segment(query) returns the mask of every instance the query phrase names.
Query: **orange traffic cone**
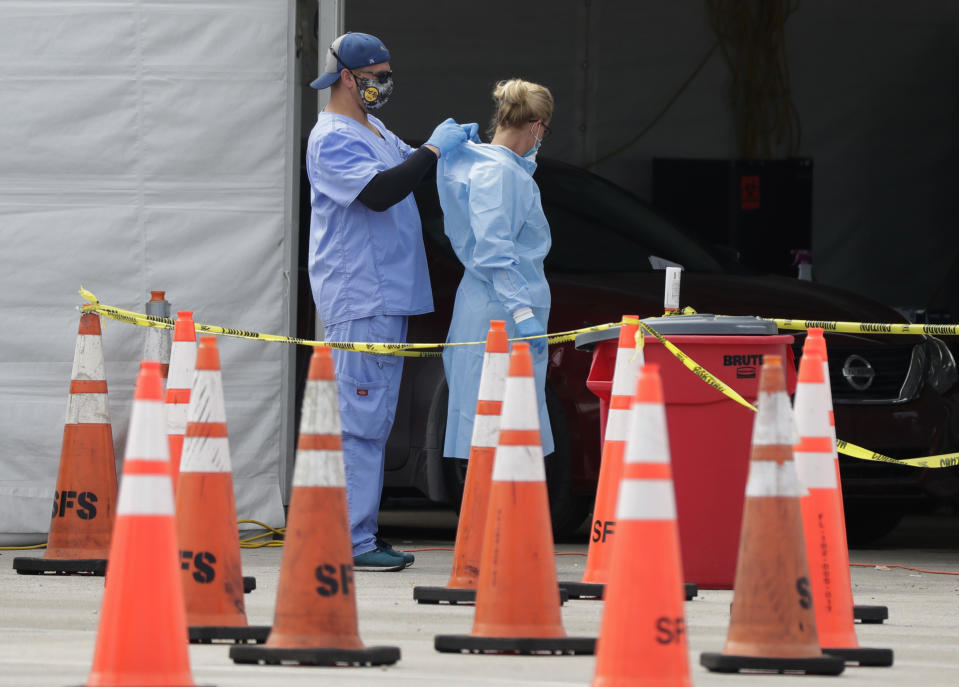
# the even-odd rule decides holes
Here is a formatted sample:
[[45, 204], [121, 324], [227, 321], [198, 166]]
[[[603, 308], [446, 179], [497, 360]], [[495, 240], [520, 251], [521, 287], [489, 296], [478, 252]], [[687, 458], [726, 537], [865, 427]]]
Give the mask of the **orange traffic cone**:
[[240, 645], [230, 648], [230, 657], [237, 663], [292, 663], [310, 665], [350, 664], [388, 665], [400, 660], [400, 650], [395, 647], [364, 647], [358, 633], [357, 612], [336, 384], [330, 348], [316, 347], [312, 356], [303, 401], [300, 429], [273, 627], [265, 646]]
[[119, 687], [147, 685], [169, 687], [194, 685], [189, 663], [183, 595], [177, 564], [177, 550], [173, 495], [170, 483], [161, 378], [157, 361], [143, 361], [137, 381], [110, 554], [109, 574], [102, 601], [98, 633], [88, 687], [103, 686]]
[[890, 666], [893, 662], [892, 650], [860, 647], [855, 633], [848, 551], [843, 530], [838, 473], [826, 399], [828, 392], [824, 378], [822, 360], [818, 354], [805, 349], [801, 359], [794, 403], [799, 442], [794, 448], [797, 473], [806, 491], [800, 499], [813, 602], [820, 643], [825, 652], [865, 666]]
[[755, 418], [730, 621], [726, 643], [722, 653], [702, 653], [700, 663], [709, 670], [719, 672], [736, 672], [743, 670], [791, 671], [833, 675], [841, 673], [845, 666], [841, 658], [822, 654], [819, 644], [803, 536], [799, 499], [802, 490], [793, 461], [794, 429], [781, 356], [765, 355], [759, 382], [758, 411]]
[[177, 534], [180, 551], [180, 564], [191, 643], [207, 643], [217, 640], [265, 642], [271, 628], [267, 626], [248, 626], [243, 596], [244, 590], [229, 446], [218, 350], [215, 337], [202, 337], [197, 353], [195, 377], [191, 395], [176, 501]]
[[629, 685], [666, 685], [677, 687], [691, 685], [688, 662], [683, 598], [679, 591], [682, 574], [674, 489], [672, 480], [663, 394], [658, 365], [650, 364], [640, 370], [629, 423], [627, 445], [615, 514], [617, 534], [612, 546], [606, 599], [598, 644], [593, 687], [619, 687]]
[[458, 522], [451, 573], [447, 587], [415, 586], [413, 592], [414, 599], [421, 603], [436, 603], [443, 601], [453, 603], [474, 602], [483, 543], [483, 536], [489, 502], [490, 485], [499, 427], [502, 402], [509, 365], [509, 347], [504, 320], [492, 320], [488, 334], [480, 380], [479, 392], [463, 495]]
[[[171, 351], [171, 339], [169, 330], [161, 327], [147, 327], [144, 340], [143, 360], [156, 360], [160, 362], [160, 370], [162, 378], [165, 382], [168, 376]], [[151, 298], [146, 304], [145, 309], [147, 317], [159, 319], [168, 319], [170, 315], [170, 303], [165, 300], [165, 291], [151, 291]]]
[[[837, 478], [839, 479], [839, 469], [838, 454], [835, 450], [836, 437], [827, 349], [823, 328], [809, 328], [804, 344], [804, 351], [809, 351], [820, 355], [823, 363], [823, 370], [826, 398], [826, 405], [829, 415], [829, 429], [832, 442]], [[865, 624], [882, 624], [888, 617], [888, 607], [881, 605], [853, 605], [853, 618]], [[843, 545], [848, 551], [842, 493], [841, 487], [837, 492], [842, 525], [841, 530]]]
[[114, 520], [117, 481], [112, 430], [110, 420], [99, 314], [85, 313], [80, 316], [52, 515], [46, 552], [43, 557], [19, 557], [14, 559], [13, 567], [19, 574], [60, 573], [91, 573], [104, 576]]
[[434, 645], [438, 651], [451, 652], [593, 654], [595, 642], [592, 638], [567, 637], [562, 625], [543, 458], [538, 423], [538, 412], [532, 362], [528, 343], [515, 343], [510, 359], [509, 376], [506, 383], [498, 442], [494, 464], [477, 591], [472, 635], [436, 635]]
[[166, 392], [167, 430], [169, 445], [171, 471], [174, 493], [176, 492], [189, 405], [197, 352], [196, 335], [192, 311], [178, 311], [174, 332], [170, 360], [170, 371]]
[[[639, 325], [626, 322], [620, 327], [619, 336], [606, 423], [600, 469], [592, 518], [592, 525], [585, 569], [581, 583], [561, 582], [561, 587], [566, 590], [571, 598], [602, 598], [604, 585], [607, 580], [610, 556], [615, 528], [616, 497], [623, 468], [623, 459], [629, 423], [630, 407], [633, 398], [638, 371], [644, 361], [643, 350], [636, 348], [636, 335]], [[623, 315], [624, 320], [634, 321], [638, 319], [638, 315]]]

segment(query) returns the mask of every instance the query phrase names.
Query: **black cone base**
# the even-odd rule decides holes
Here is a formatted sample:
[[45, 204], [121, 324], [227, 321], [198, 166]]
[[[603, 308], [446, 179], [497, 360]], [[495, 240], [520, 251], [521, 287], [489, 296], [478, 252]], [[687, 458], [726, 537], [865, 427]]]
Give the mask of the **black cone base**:
[[[570, 599], [602, 599], [604, 591], [604, 584], [573, 582], [559, 582], [560, 589], [566, 592]], [[689, 601], [696, 597], [698, 593], [698, 586], [694, 583], [684, 583], [684, 590], [685, 600]]]
[[731, 673], [743, 671], [757, 671], [783, 673], [799, 673], [823, 675], [839, 675], [845, 669], [845, 663], [842, 658], [826, 655], [820, 657], [802, 658], [758, 657], [730, 655], [719, 653], [702, 653], [700, 657], [700, 664], [712, 672]]
[[189, 631], [189, 642], [193, 644], [227, 643], [246, 644], [261, 644], [266, 642], [271, 630], [271, 626], [190, 626]]
[[[421, 604], [430, 604], [447, 603], [452, 605], [461, 604], [475, 604], [476, 590], [455, 588], [422, 586], [415, 586], [413, 590], [413, 599]], [[559, 591], [561, 605], [565, 603], [570, 597], [561, 582]]]
[[888, 619], [888, 607], [882, 606], [854, 605], [853, 610], [854, 620], [859, 621], [865, 624], [881, 624], [884, 620]]
[[251, 592], [256, 589], [256, 578], [251, 576], [243, 576], [243, 589], [245, 595]]
[[822, 651], [830, 655], [842, 658], [846, 663], [858, 663], [859, 666], [866, 667], [888, 667], [893, 665], [893, 650], [889, 649], [883, 649], [858, 647], [849, 649], [833, 648], [823, 648]]
[[534, 638], [482, 637], [469, 635], [436, 635], [434, 639], [434, 647], [437, 651], [449, 653], [514, 654], [535, 655], [594, 655], [596, 639], [584, 637]]
[[37, 557], [18, 557], [13, 560], [13, 568], [18, 574], [33, 575], [45, 573], [64, 574], [91, 574], [97, 576], [105, 576], [107, 559], [49, 559]]
[[328, 666], [337, 665], [368, 666], [393, 665], [400, 659], [401, 653], [399, 647], [382, 646], [359, 649], [318, 648], [279, 648], [249, 645], [238, 645], [230, 648], [229, 655], [234, 662], [240, 664], [257, 664], [278, 665], [282, 664]]

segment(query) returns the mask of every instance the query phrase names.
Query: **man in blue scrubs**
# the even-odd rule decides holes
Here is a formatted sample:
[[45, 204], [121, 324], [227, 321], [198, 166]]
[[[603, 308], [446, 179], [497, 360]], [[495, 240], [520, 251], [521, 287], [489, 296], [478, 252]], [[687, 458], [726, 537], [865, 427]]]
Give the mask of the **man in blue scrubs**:
[[[317, 89], [331, 88], [330, 100], [310, 134], [306, 156], [312, 207], [309, 253], [309, 274], [314, 298], [328, 341], [405, 342], [408, 316], [431, 312], [433, 305], [419, 215], [411, 190], [435, 166], [437, 158], [475, 134], [476, 125], [459, 125], [450, 118], [439, 125], [421, 149], [413, 150], [370, 113], [384, 105], [393, 89], [389, 52], [379, 39], [368, 34], [350, 32], [334, 40], [325, 57], [323, 74], [310, 85]], [[402, 370], [402, 357], [333, 350], [338, 389], [354, 567], [359, 570], [401, 570], [413, 562], [412, 554], [399, 553], [377, 536], [377, 519], [384, 474], [384, 450], [394, 418]]]

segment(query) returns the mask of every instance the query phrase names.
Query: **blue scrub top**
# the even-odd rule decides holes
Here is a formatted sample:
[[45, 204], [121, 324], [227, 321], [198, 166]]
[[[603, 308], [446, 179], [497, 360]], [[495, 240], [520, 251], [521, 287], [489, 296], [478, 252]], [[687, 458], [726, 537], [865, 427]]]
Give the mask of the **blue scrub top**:
[[433, 303], [419, 213], [412, 194], [383, 212], [375, 212], [355, 199], [377, 173], [402, 163], [413, 150], [388, 130], [378, 118], [369, 115], [369, 121], [382, 133], [382, 139], [357, 121], [343, 115], [321, 112], [309, 138], [306, 156], [307, 173], [311, 184], [311, 223], [308, 268], [314, 298], [322, 323], [327, 326], [341, 322], [379, 315], [414, 315], [433, 311]]

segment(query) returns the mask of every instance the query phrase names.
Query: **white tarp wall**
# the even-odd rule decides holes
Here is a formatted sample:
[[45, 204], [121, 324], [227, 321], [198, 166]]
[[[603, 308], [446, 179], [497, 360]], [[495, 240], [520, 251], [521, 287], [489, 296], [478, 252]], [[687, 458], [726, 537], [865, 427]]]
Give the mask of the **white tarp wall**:
[[[295, 173], [290, 41], [293, 4], [277, 0], [163, 1], [0, 0], [0, 304], [0, 537], [47, 531], [58, 463], [77, 326], [81, 283], [107, 304], [142, 312], [151, 289], [165, 289], [174, 310], [194, 310], [196, 321], [270, 333], [290, 332], [290, 243]], [[257, 519], [275, 526], [282, 524], [281, 481], [288, 348], [284, 345], [219, 338], [239, 518]], [[122, 458], [135, 376], [146, 330], [104, 318], [103, 344], [117, 461]]]

